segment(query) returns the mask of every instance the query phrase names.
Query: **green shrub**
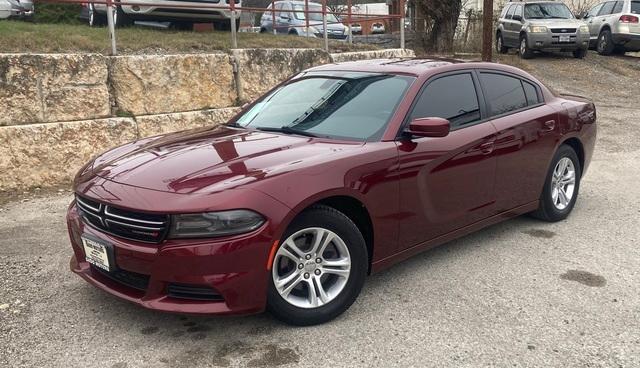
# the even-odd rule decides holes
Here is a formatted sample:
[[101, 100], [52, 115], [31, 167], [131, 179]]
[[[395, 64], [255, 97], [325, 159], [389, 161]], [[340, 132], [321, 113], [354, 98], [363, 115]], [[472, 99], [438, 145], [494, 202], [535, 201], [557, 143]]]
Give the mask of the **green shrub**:
[[40, 23], [57, 23], [76, 24], [80, 22], [79, 17], [82, 6], [79, 4], [65, 4], [43, 3], [35, 3], [35, 10], [34, 21]]

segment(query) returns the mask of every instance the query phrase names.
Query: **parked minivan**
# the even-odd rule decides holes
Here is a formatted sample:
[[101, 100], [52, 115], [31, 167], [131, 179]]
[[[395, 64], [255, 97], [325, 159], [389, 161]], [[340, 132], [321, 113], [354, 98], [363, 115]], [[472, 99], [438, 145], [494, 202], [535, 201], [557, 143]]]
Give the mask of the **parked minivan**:
[[599, 3], [588, 11], [583, 17], [589, 27], [590, 35], [590, 47], [595, 48], [597, 52], [603, 55], [609, 55], [615, 52], [631, 52], [640, 51], [640, 0], [621, 0], [617, 1], [607, 1]]
[[[273, 32], [274, 27], [277, 34], [286, 34], [322, 38], [324, 33], [322, 13], [318, 13], [322, 10], [322, 5], [318, 3], [308, 2], [308, 10], [314, 12], [309, 14], [309, 26], [307, 30], [307, 20], [304, 13], [305, 7], [305, 1], [296, 1], [287, 0], [283, 1], [277, 1], [273, 4], [275, 8], [275, 23], [272, 18], [272, 5], [269, 5], [261, 18], [260, 33]], [[348, 28], [343, 24], [332, 14], [327, 14], [327, 28], [328, 38], [332, 39], [345, 40], [348, 36]]]

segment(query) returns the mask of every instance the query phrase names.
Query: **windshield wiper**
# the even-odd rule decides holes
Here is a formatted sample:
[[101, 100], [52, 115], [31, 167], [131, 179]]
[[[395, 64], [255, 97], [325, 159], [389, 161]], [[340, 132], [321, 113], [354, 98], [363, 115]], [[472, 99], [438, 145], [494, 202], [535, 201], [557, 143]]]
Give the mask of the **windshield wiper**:
[[295, 129], [287, 126], [284, 126], [280, 127], [255, 127], [256, 130], [270, 132], [279, 132], [287, 134], [295, 134], [304, 136], [317, 138], [319, 136], [317, 135], [303, 130]]

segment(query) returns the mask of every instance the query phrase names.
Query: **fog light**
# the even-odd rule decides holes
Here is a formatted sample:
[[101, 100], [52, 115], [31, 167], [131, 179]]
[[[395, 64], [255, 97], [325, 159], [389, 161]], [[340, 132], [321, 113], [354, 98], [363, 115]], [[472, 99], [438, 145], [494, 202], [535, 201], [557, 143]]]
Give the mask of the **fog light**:
[[132, 9], [137, 12], [138, 11], [140, 10], [140, 7], [136, 5], [132, 6]]

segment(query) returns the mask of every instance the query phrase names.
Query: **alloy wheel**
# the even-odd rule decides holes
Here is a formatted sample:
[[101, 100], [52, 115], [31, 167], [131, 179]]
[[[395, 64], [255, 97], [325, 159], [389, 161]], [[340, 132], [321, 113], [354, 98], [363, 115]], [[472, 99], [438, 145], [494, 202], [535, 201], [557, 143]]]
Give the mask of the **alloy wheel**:
[[600, 36], [598, 44], [598, 51], [603, 52], [607, 47], [607, 41], [604, 33], [600, 35]]
[[522, 38], [520, 45], [520, 53], [521, 55], [525, 55], [527, 50], [527, 46], [526, 39], [524, 38]]
[[280, 296], [291, 305], [302, 308], [316, 308], [327, 304], [334, 300], [343, 290], [348, 281], [351, 269], [351, 256], [345, 242], [335, 233], [327, 229], [316, 227], [300, 230], [288, 237], [282, 244], [275, 255], [272, 270], [272, 276], [275, 287]]
[[551, 182], [552, 188], [551, 192], [553, 205], [559, 210], [563, 210], [569, 206], [574, 194], [576, 179], [576, 173], [574, 165], [571, 159], [567, 157], [564, 157], [559, 160], [554, 169]]
[[500, 52], [501, 52], [503, 46], [502, 42], [503, 44], [502, 37], [500, 36], [498, 36], [497, 41], [497, 51]]

